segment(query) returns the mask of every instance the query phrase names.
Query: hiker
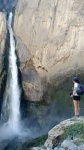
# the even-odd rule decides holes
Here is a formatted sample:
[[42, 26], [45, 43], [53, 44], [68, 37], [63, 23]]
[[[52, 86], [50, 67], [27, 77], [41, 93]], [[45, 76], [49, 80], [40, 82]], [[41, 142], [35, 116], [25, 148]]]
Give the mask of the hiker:
[[78, 86], [80, 82], [77, 77], [74, 77], [73, 80], [74, 85], [73, 90], [73, 94], [72, 94], [69, 96], [73, 98], [74, 110], [74, 112], [76, 117], [79, 117], [80, 111], [80, 105], [79, 107], [80, 99], [80, 95], [77, 94]]

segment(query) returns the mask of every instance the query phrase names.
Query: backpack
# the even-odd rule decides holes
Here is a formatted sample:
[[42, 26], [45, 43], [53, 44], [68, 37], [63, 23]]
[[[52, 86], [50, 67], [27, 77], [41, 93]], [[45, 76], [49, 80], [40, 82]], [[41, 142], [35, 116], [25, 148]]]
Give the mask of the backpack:
[[82, 84], [79, 83], [78, 86], [77, 94], [79, 95], [83, 95], [84, 93], [84, 86], [83, 88]]

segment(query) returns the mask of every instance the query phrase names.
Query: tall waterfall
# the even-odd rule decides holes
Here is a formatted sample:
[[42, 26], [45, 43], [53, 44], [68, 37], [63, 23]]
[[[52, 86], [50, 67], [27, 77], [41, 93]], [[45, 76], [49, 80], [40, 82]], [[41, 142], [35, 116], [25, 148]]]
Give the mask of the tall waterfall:
[[9, 62], [7, 78], [5, 93], [4, 94], [2, 110], [1, 115], [0, 132], [0, 140], [12, 138], [15, 136], [18, 136], [20, 140], [27, 139], [27, 137], [29, 138], [33, 135], [29, 129], [25, 128], [24, 121], [21, 121], [20, 114], [20, 102], [21, 90], [18, 83], [18, 72], [17, 63], [17, 59], [15, 51], [15, 42], [13, 34], [12, 25], [12, 18], [13, 16], [11, 12], [9, 15], [9, 17], [7, 23], [8, 28], [10, 37], [10, 43], [9, 58]]
[[12, 12], [10, 12], [9, 17], [7, 23], [10, 36], [10, 43], [9, 60], [9, 64], [8, 71], [7, 80], [6, 87], [4, 95], [3, 105], [2, 112], [2, 116], [1, 116], [3, 123], [11, 128], [14, 132], [18, 132], [20, 123], [20, 96], [21, 92], [20, 88], [18, 84], [18, 73], [17, 62], [17, 58], [15, 52], [15, 42], [13, 34], [12, 25]]

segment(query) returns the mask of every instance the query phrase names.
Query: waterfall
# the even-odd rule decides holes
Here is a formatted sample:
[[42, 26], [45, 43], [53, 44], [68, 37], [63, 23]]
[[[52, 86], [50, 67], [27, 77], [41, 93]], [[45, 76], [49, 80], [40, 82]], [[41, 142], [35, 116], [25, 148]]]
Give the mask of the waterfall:
[[3, 102], [1, 119], [5, 125], [9, 126], [9, 128], [11, 128], [14, 132], [18, 132], [20, 124], [20, 98], [21, 92], [20, 88], [18, 84], [18, 73], [17, 62], [17, 58], [15, 52], [15, 42], [13, 34], [12, 25], [12, 12], [10, 12], [9, 17], [7, 23], [10, 36], [10, 43], [9, 60], [9, 64], [8, 71], [7, 80], [6, 87], [4, 95], [4, 99]]
[[21, 90], [18, 83], [18, 72], [17, 63], [17, 59], [15, 51], [15, 42], [13, 34], [12, 25], [12, 20], [13, 14], [10, 12], [7, 23], [9, 33], [10, 37], [10, 42], [9, 59], [8, 72], [7, 77], [6, 86], [3, 98], [3, 102], [1, 115], [0, 130], [0, 141], [4, 139], [7, 139], [12, 138], [16, 136], [18, 136], [19, 140], [23, 140], [22, 141], [28, 138], [28, 139], [31, 138], [32, 135], [30, 129], [25, 128], [24, 121], [21, 121], [20, 114], [20, 102]]

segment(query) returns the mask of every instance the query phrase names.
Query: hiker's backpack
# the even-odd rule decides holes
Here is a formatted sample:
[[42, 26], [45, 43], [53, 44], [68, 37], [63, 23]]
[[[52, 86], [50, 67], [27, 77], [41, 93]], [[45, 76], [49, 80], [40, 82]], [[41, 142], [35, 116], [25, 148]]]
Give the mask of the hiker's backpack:
[[84, 86], [83, 88], [82, 84], [79, 83], [78, 86], [77, 94], [79, 95], [83, 95], [84, 93]]

